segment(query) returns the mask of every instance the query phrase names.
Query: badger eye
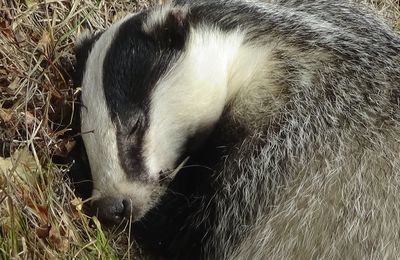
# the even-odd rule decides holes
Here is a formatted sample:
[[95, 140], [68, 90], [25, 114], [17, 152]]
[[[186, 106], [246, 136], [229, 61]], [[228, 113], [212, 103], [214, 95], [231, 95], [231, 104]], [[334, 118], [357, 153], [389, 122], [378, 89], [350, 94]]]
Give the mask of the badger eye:
[[129, 136], [131, 136], [137, 133], [138, 129], [142, 126], [141, 125], [142, 120], [140, 116], [138, 117], [137, 118], [134, 124], [129, 133]]

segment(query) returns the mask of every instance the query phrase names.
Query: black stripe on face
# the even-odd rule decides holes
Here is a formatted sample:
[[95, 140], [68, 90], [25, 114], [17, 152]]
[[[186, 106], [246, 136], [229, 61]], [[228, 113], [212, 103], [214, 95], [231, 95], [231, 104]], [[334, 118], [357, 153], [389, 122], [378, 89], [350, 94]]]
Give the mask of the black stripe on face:
[[[161, 33], [170, 33], [172, 30], [159, 30], [149, 33], [144, 32], [142, 24], [149, 14], [144, 12], [136, 15], [121, 24], [106, 55], [103, 66], [103, 79], [105, 98], [112, 120], [117, 127], [117, 139], [120, 161], [122, 166], [129, 176], [145, 178], [145, 169], [142, 156], [143, 138], [148, 127], [150, 106], [150, 100], [152, 91], [161, 76], [165, 74], [174, 62], [178, 59], [183, 47], [182, 43], [186, 40], [186, 34], [173, 34], [175, 38], [180, 35], [185, 38], [179, 40], [180, 47], [178, 48], [172, 44], [167, 34], [165, 37]], [[170, 26], [167, 22], [164, 26]]]

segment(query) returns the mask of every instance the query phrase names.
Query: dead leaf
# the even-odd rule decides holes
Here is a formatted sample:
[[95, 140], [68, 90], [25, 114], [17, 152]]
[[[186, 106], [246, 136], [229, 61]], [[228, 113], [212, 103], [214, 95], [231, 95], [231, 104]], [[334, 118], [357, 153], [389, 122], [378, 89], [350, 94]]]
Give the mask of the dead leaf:
[[77, 211], [81, 211], [82, 209], [83, 202], [82, 199], [83, 198], [77, 197], [72, 200], [70, 202], [73, 208]]
[[37, 206], [33, 209], [36, 211], [37, 215], [41, 221], [43, 223], [47, 223], [48, 221], [48, 207], [43, 205], [35, 205]]
[[44, 52], [44, 53], [48, 54], [51, 44], [51, 36], [49, 32], [45, 31], [43, 31], [41, 38], [39, 41], [38, 46], [38, 48]]
[[34, 173], [38, 171], [39, 167], [36, 162], [33, 156], [27, 147], [20, 149], [13, 153], [11, 157], [7, 158], [0, 157], [0, 172], [7, 175], [13, 176], [17, 176], [21, 179], [26, 183], [30, 184], [35, 183], [36, 179]]
[[11, 27], [7, 21], [5, 19], [4, 21], [0, 21], [0, 30], [4, 36], [5, 36], [10, 39], [12, 39], [13, 35], [13, 33], [11, 29], [10, 29]]
[[6, 180], [4, 175], [2, 174], [0, 174], [0, 190], [1, 188], [1, 187], [5, 185], [6, 184]]
[[7, 70], [1, 66], [0, 67], [0, 75], [2, 76], [6, 76], [7, 74]]
[[21, 44], [27, 41], [28, 37], [23, 31], [14, 29], [14, 35], [15, 41], [19, 44]]
[[25, 2], [28, 8], [30, 8], [38, 4], [38, 2], [34, 0], [25, 0]]
[[49, 233], [51, 228], [51, 225], [50, 224], [46, 224], [36, 228], [36, 234], [39, 238], [44, 239], [49, 237]]
[[12, 119], [12, 115], [13, 111], [9, 109], [2, 109], [1, 107], [0, 112], [0, 118], [4, 123], [8, 123]]
[[11, 83], [11, 84], [8, 85], [8, 88], [13, 91], [17, 90], [17, 89], [19, 86], [20, 78], [16, 77]]
[[81, 212], [82, 210], [83, 202], [81, 198], [79, 197], [77, 197], [70, 201], [71, 208], [71, 212], [70, 213], [71, 217], [75, 220], [80, 219], [82, 216]]
[[29, 192], [29, 188], [25, 187], [22, 187], [20, 191], [21, 196], [26, 206], [30, 208], [33, 214], [39, 219], [42, 224], [45, 224], [49, 222], [49, 218], [48, 207], [47, 205], [38, 205], [36, 201], [37, 201], [37, 199], [33, 193]]
[[56, 249], [62, 252], [66, 252], [67, 251], [69, 247], [69, 243], [68, 239], [62, 236], [59, 229], [52, 226], [49, 231], [49, 241], [54, 245]]
[[4, 173], [8, 173], [13, 167], [14, 164], [13, 163], [11, 157], [10, 158], [6, 158], [0, 157], [0, 172]]
[[21, 196], [25, 204], [26, 205], [30, 208], [34, 208], [34, 201], [31, 194], [30, 195], [29, 188], [27, 187], [22, 187], [20, 191]]
[[76, 145], [76, 141], [71, 139], [72, 140], [64, 139], [66, 140], [62, 140], [58, 146], [58, 149], [55, 150], [55, 155], [65, 158], [66, 158]]
[[32, 126], [37, 120], [37, 119], [33, 114], [28, 111], [24, 112], [26, 113], [22, 113], [23, 115], [24, 116], [25, 116], [26, 123], [28, 126]]

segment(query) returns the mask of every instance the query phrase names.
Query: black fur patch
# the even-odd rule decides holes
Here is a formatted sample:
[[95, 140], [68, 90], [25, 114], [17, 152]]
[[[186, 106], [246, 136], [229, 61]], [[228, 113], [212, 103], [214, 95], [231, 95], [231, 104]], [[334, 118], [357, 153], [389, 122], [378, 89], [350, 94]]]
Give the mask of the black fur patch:
[[167, 16], [165, 21], [161, 24], [154, 26], [148, 34], [157, 42], [163, 46], [164, 48], [168, 48], [180, 50], [184, 47], [186, 39], [187, 34], [189, 29], [189, 23], [187, 17], [187, 11], [185, 7], [177, 6], [170, 11]]
[[105, 58], [103, 66], [103, 78], [105, 98], [113, 122], [117, 125], [119, 153], [121, 164], [126, 172], [131, 176], [139, 176], [143, 173], [142, 142], [143, 136], [148, 125], [149, 104], [152, 91], [159, 79], [180, 56], [187, 34], [176, 19], [168, 22], [162, 30], [158, 30], [157, 37], [153, 33], [148, 33], [143, 30], [143, 21], [147, 18], [147, 13], [140, 13], [121, 24]]

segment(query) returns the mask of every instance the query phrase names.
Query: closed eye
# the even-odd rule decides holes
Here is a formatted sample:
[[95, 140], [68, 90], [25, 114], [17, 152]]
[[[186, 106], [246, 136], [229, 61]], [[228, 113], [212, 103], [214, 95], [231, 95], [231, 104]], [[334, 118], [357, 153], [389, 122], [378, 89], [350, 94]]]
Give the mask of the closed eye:
[[141, 126], [142, 122], [142, 117], [140, 116], [138, 117], [137, 117], [136, 121], [130, 131], [129, 136], [132, 136], [136, 134], [138, 130]]

